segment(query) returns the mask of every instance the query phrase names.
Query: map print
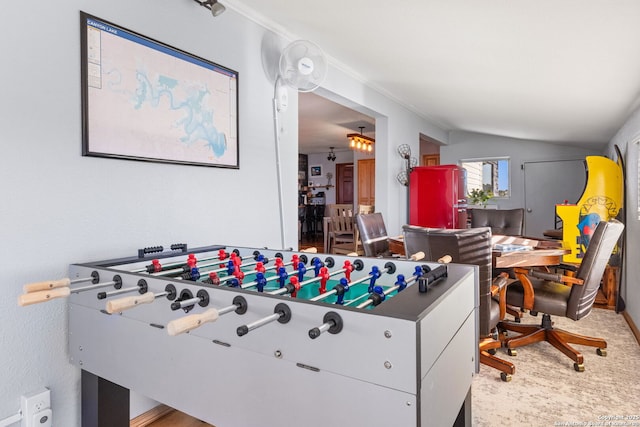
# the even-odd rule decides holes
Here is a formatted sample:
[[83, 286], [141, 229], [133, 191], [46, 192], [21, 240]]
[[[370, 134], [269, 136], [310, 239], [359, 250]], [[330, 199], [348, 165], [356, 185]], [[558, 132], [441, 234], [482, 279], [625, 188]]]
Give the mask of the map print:
[[[140, 110], [147, 102], [153, 109], [164, 108], [160, 98], [166, 98], [168, 102], [166, 107], [172, 110], [179, 110], [185, 113], [185, 118], [177, 121], [176, 125], [184, 131], [185, 135], [179, 140], [189, 146], [200, 141], [205, 141], [207, 146], [211, 149], [216, 158], [221, 158], [227, 149], [225, 134], [217, 131], [213, 119], [213, 111], [207, 109], [206, 101], [211, 94], [206, 87], [195, 87], [181, 88], [178, 80], [160, 74], [155, 85], [144, 71], [137, 71], [137, 78], [139, 85], [132, 99], [135, 109]], [[181, 99], [174, 94], [175, 91], [185, 95]]]
[[89, 143], [92, 152], [115, 156], [236, 167], [238, 162], [236, 106], [237, 100], [237, 77], [233, 72], [95, 20], [88, 19], [87, 35]]

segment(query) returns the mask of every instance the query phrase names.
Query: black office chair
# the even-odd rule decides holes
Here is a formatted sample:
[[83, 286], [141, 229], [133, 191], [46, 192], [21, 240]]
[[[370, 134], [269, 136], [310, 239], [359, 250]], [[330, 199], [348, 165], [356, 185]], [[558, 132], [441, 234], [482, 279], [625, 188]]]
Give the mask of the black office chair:
[[524, 218], [524, 208], [518, 208], [516, 209], [506, 209], [502, 210], [494, 209], [469, 209], [469, 213], [471, 217], [471, 228], [484, 227], [490, 227], [493, 235], [522, 236], [523, 232]]
[[[500, 377], [504, 381], [511, 381], [511, 375], [515, 373], [515, 367], [512, 363], [495, 356], [495, 349], [500, 348], [502, 344], [501, 340], [503, 336], [497, 333], [496, 327], [505, 314], [506, 306], [504, 299], [507, 280], [506, 274], [495, 280], [492, 279], [492, 252], [491, 231], [489, 227], [465, 229], [440, 229], [406, 225], [402, 227], [406, 253], [414, 253], [423, 252], [426, 260], [436, 260], [446, 255], [451, 256], [452, 262], [477, 265], [479, 270], [479, 344], [480, 362], [501, 371]], [[493, 299], [499, 296], [503, 298], [500, 300]]]
[[[503, 322], [498, 326], [503, 330], [512, 331], [522, 334], [504, 341], [511, 355], [515, 353], [512, 349], [540, 341], [547, 341], [574, 361], [574, 370], [584, 371], [583, 355], [569, 344], [577, 344], [596, 347], [598, 355], [605, 356], [607, 343], [604, 339], [579, 335], [563, 330], [554, 328], [550, 315], [563, 316], [577, 321], [590, 313], [606, 266], [619, 237], [625, 226], [617, 220], [602, 221], [598, 224], [575, 276], [567, 276], [534, 270], [514, 269], [521, 279], [507, 288], [506, 299], [507, 304], [543, 314], [541, 325], [528, 325], [511, 322]], [[568, 286], [563, 283], [572, 284]]]

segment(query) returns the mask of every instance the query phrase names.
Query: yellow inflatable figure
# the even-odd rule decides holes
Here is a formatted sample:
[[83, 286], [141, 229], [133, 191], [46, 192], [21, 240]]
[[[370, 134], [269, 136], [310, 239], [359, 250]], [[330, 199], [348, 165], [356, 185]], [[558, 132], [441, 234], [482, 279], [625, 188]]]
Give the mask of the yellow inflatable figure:
[[600, 221], [607, 221], [616, 217], [622, 205], [624, 187], [623, 172], [621, 165], [605, 157], [599, 156], [587, 156], [586, 160], [587, 168], [587, 183], [584, 191], [579, 201], [574, 205], [568, 204], [556, 205], [556, 212], [563, 224], [563, 243], [565, 247], [571, 249], [571, 253], [564, 256], [562, 261], [572, 263], [580, 263], [588, 246], [591, 235]]

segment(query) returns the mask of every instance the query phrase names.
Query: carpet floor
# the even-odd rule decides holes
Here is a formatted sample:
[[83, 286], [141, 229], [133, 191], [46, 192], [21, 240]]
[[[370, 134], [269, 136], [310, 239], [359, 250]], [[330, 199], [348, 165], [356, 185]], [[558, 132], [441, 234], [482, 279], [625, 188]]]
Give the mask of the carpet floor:
[[[503, 349], [498, 350], [497, 356], [510, 361], [516, 365], [516, 371], [511, 382], [501, 382], [499, 371], [481, 364], [480, 373], [474, 377], [472, 385], [472, 407], [473, 425], [477, 427], [504, 425], [553, 426], [602, 426], [609, 425], [640, 426], [640, 347], [623, 316], [610, 310], [595, 309], [586, 317], [577, 322], [566, 318], [553, 317], [554, 326], [572, 332], [607, 339], [607, 357], [597, 356], [595, 348], [578, 345], [574, 347], [583, 353], [585, 372], [574, 371], [573, 361], [546, 342], [537, 343], [517, 349], [517, 356], [510, 357]], [[541, 315], [536, 317], [526, 314], [523, 323], [540, 324]]]

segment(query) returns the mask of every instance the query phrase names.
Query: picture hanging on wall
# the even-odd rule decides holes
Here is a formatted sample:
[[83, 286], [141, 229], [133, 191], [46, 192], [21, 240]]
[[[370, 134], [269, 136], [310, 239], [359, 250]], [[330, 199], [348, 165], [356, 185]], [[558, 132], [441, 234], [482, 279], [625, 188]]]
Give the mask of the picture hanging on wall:
[[81, 11], [82, 136], [82, 155], [230, 168], [239, 168], [238, 108], [238, 72], [149, 38]]
[[316, 166], [311, 166], [310, 169], [311, 176], [322, 176], [322, 166], [320, 165]]

